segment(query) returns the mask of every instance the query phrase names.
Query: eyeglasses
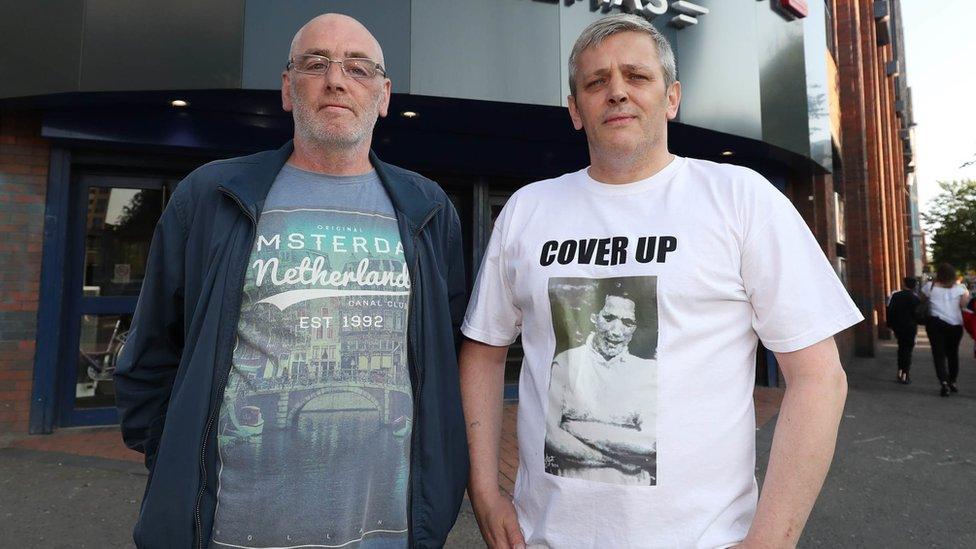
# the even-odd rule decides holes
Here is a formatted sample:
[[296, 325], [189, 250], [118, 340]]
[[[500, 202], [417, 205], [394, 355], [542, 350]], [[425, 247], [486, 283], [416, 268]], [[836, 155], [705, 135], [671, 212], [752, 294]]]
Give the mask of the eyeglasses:
[[326, 74], [333, 63], [339, 63], [344, 76], [356, 79], [369, 79], [375, 77], [378, 73], [385, 77], [387, 76], [385, 69], [378, 63], [368, 58], [347, 58], [334, 60], [324, 56], [312, 54], [302, 54], [288, 61], [285, 69], [294, 69], [302, 74], [321, 75]]

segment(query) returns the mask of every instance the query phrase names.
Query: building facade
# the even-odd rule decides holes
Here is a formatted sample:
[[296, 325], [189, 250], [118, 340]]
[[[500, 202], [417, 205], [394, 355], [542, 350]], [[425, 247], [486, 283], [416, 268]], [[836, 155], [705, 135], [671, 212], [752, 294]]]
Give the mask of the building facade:
[[[896, 101], [909, 99], [884, 67], [895, 55], [891, 44], [878, 45], [875, 4], [864, 0], [699, 0], [695, 2], [588, 0], [316, 0], [288, 2], [261, 0], [172, 1], [155, 5], [94, 0], [54, 0], [48, 3], [0, 7], [0, 30], [11, 45], [0, 52], [0, 247], [0, 432], [48, 432], [60, 426], [107, 424], [116, 421], [111, 375], [137, 299], [152, 230], [173, 189], [188, 172], [207, 161], [278, 147], [291, 136], [291, 117], [280, 108], [280, 77], [293, 33], [309, 18], [327, 11], [351, 14], [371, 29], [383, 46], [394, 93], [389, 116], [377, 125], [373, 146], [382, 159], [428, 175], [444, 187], [461, 216], [469, 284], [474, 276], [495, 219], [511, 192], [528, 182], [583, 168], [587, 159], [585, 137], [572, 129], [565, 106], [568, 89], [566, 62], [576, 36], [588, 23], [617, 11], [635, 11], [651, 20], [674, 44], [683, 90], [682, 107], [669, 132], [669, 147], [677, 154], [745, 165], [760, 172], [793, 201], [868, 318], [878, 309], [893, 280], [913, 264], [905, 163]], [[295, 370], [318, 376], [344, 369], [373, 367], [342, 362], [343, 349], [323, 349], [320, 357], [294, 357]], [[838, 337], [843, 354], [871, 352], [878, 322], [876, 317]], [[774, 364], [760, 351], [758, 377], [775, 382]], [[510, 353], [510, 380], [518, 373], [519, 348]], [[387, 350], [376, 348], [376, 364], [382, 364]], [[369, 343], [352, 333], [348, 345]]]
[[899, 0], [833, 0], [828, 4], [834, 20], [831, 53], [837, 64], [840, 128], [836, 140], [838, 162], [835, 166], [834, 181], [845, 207], [844, 246], [848, 289], [867, 320], [854, 328], [855, 353], [864, 356], [874, 356], [877, 337], [890, 337], [884, 323], [885, 298], [900, 287], [903, 276], [921, 276], [924, 259], [922, 236], [918, 220], [917, 192], [914, 171], [913, 126], [910, 89], [906, 81], [901, 13]]

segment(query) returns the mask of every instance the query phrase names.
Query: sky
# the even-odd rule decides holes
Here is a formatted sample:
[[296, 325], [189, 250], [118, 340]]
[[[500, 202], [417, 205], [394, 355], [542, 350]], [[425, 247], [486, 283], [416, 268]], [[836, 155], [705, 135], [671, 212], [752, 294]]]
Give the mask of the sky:
[[[976, 35], [973, 31], [973, 23], [976, 19], [976, 0], [901, 0], [905, 46], [905, 68], [908, 84], [911, 88], [915, 123], [916, 167], [920, 210], [927, 211], [929, 202], [939, 191], [937, 181], [976, 179]], [[959, 166], [972, 160], [974, 164], [964, 169]]]

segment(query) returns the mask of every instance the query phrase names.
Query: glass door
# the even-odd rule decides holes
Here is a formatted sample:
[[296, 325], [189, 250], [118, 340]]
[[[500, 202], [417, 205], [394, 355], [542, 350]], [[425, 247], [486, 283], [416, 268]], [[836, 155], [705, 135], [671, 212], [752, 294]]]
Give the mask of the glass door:
[[[506, 359], [505, 376], [505, 394], [507, 399], [517, 399], [517, 391], [524, 352], [520, 334], [515, 341], [510, 345]], [[496, 221], [506, 203], [513, 193], [512, 191], [501, 191], [497, 190], [490, 193], [488, 197], [489, 223], [485, 230], [490, 237]]]
[[73, 208], [67, 245], [67, 275], [65, 281], [66, 314], [62, 326], [63, 342], [60, 362], [63, 366], [60, 417], [61, 426], [107, 424], [117, 422], [112, 375], [125, 342], [146, 269], [146, 262], [154, 229], [169, 196], [180, 179], [163, 176], [127, 176], [81, 173], [74, 178], [72, 193]]

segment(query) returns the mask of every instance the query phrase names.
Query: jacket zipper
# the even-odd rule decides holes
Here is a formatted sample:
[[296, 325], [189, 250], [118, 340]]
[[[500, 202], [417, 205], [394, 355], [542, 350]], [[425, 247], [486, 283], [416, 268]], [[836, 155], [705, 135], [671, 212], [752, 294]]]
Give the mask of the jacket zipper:
[[[411, 463], [414, 459], [415, 447], [419, 426], [420, 404], [423, 381], [421, 370], [415, 354], [415, 346], [409, 334], [416, 334], [416, 323], [410, 323], [408, 327], [408, 354], [417, 382], [417, 386], [414, 392], [414, 416], [413, 427], [411, 431]], [[407, 505], [408, 533], [408, 547], [414, 547], [413, 520], [413, 488], [414, 468], [412, 464], [408, 469], [407, 487], [408, 491]], [[416, 278], [419, 262], [419, 255], [417, 251], [417, 244], [420, 233], [430, 220], [442, 209], [438, 207], [432, 210], [424, 219], [412, 236], [414, 254], [411, 275], [411, 285]], [[411, 316], [418, 314], [415, 305], [410, 311]], [[410, 299], [416, 304], [413, 292]]]
[[[223, 373], [222, 377], [216, 387], [216, 400], [212, 401], [211, 410], [203, 436], [200, 459], [201, 484], [196, 500], [195, 513], [197, 545], [198, 549], [203, 549], [201, 510], [202, 499], [208, 483], [206, 464], [206, 451], [209, 439], [209, 434], [216, 416], [219, 410], [230, 369], [229, 366]], [[256, 231], [257, 221], [254, 215], [243, 204], [238, 197], [223, 187], [218, 187], [221, 192], [232, 199], [242, 210], [251, 222], [253, 241], [253, 232]], [[242, 288], [246, 272], [246, 259], [241, 272], [238, 288]], [[240, 299], [237, 299], [237, 307], [239, 308]], [[222, 362], [218, 361], [218, 368]], [[240, 291], [237, 296], [240, 297]]]

